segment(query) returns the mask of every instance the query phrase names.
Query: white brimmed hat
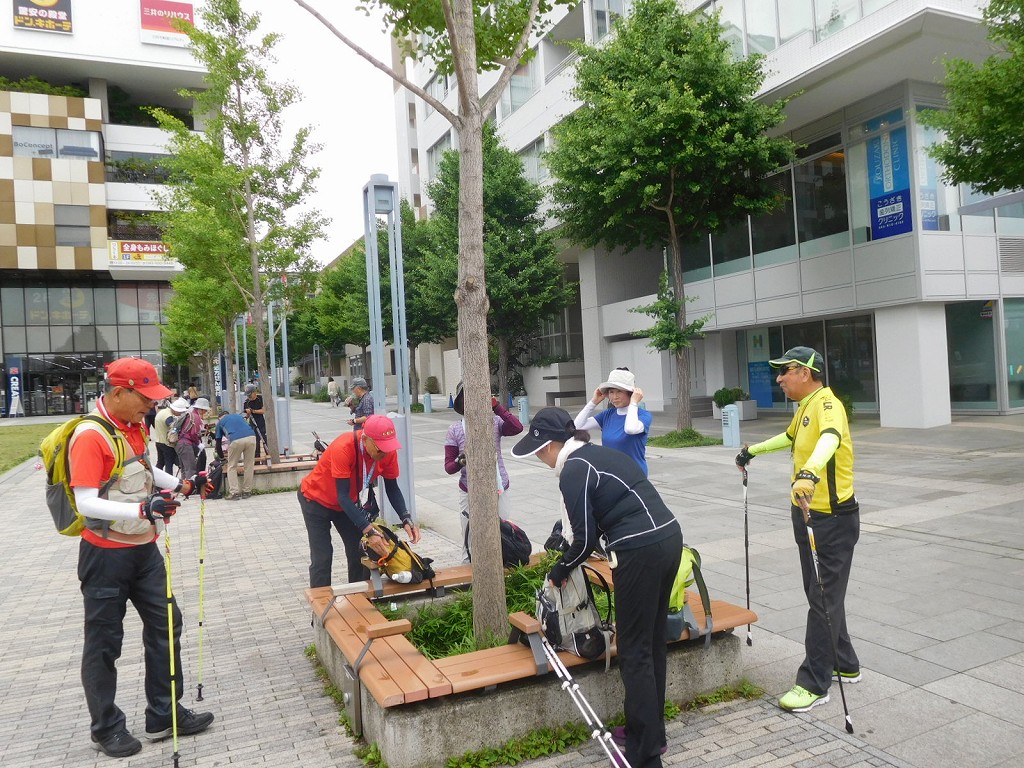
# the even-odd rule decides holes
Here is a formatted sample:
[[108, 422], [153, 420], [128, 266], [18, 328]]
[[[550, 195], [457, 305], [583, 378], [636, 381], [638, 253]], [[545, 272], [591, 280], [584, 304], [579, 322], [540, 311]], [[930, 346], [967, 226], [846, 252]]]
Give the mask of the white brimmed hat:
[[618, 368], [611, 371], [608, 377], [608, 380], [600, 384], [598, 388], [604, 393], [609, 389], [614, 388], [632, 393], [635, 389], [635, 375], [626, 368]]
[[169, 408], [174, 411], [181, 413], [183, 413], [189, 409], [189, 405], [188, 401], [180, 397], [173, 402], [169, 404]]
[[210, 411], [210, 403], [208, 399], [203, 397], [199, 397], [201, 398], [197, 398], [193, 405], [193, 408], [203, 410]]

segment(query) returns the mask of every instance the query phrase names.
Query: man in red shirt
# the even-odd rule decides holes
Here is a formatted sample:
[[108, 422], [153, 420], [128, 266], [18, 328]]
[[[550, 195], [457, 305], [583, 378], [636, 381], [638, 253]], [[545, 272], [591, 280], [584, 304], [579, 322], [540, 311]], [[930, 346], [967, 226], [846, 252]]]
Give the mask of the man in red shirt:
[[[100, 425], [84, 421], [70, 440], [70, 483], [85, 524], [80, 543], [78, 571], [84, 602], [84, 639], [82, 661], [82, 681], [91, 718], [91, 738], [95, 748], [114, 758], [138, 753], [142, 744], [127, 730], [125, 714], [115, 703], [117, 679], [116, 661], [121, 654], [127, 603], [130, 599], [143, 623], [142, 650], [145, 654], [146, 738], [155, 742], [171, 735], [172, 706], [177, 707], [178, 734], [187, 735], [204, 731], [214, 719], [213, 713], [195, 713], [172, 700], [165, 567], [155, 540], [181, 503], [171, 499], [171, 493], [181, 493], [187, 498], [196, 488], [197, 478], [179, 480], [165, 471], [151, 467], [143, 418], [156, 401], [170, 395], [151, 363], [137, 358], [123, 358], [106, 365], [106, 391], [97, 404], [96, 413], [116, 428], [113, 437]], [[180, 658], [181, 612], [173, 603], [173, 626], [177, 699], [184, 690]], [[116, 464], [113, 440], [123, 441], [126, 458], [122, 474], [111, 484], [110, 478]], [[162, 496], [156, 489], [167, 489]]]
[[370, 415], [359, 431], [343, 434], [331, 443], [319, 459], [315, 468], [302, 482], [298, 494], [310, 546], [310, 587], [330, 586], [333, 560], [332, 525], [339, 532], [345, 546], [349, 582], [367, 579], [369, 574], [361, 563], [360, 537], [371, 530], [379, 511], [370, 491], [378, 477], [383, 478], [386, 494], [414, 545], [420, 541], [420, 531], [412, 521], [397, 481], [399, 470], [397, 452], [401, 447], [392, 421], [384, 415]]

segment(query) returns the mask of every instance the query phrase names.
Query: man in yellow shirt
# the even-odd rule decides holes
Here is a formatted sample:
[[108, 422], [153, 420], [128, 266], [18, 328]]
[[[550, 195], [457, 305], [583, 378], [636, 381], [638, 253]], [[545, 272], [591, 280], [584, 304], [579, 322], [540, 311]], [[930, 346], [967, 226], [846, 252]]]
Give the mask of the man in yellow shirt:
[[[838, 397], [823, 384], [824, 358], [810, 347], [797, 346], [768, 364], [780, 370], [776, 380], [787, 397], [800, 405], [787, 430], [756, 445], [744, 446], [736, 458], [737, 467], [744, 468], [755, 455], [788, 448], [792, 454], [791, 519], [800, 557], [804, 589], [809, 607], [805, 638], [805, 658], [798, 671], [794, 688], [780, 698], [779, 706], [786, 711], [803, 712], [829, 701], [829, 684], [841, 674], [843, 683], [855, 683], [861, 680], [860, 664], [847, 630], [844, 602], [855, 548], [859, 535], [859, 507], [853, 488], [853, 448], [846, 411]], [[822, 585], [836, 637], [836, 660], [833, 649], [806, 526], [813, 528]]]

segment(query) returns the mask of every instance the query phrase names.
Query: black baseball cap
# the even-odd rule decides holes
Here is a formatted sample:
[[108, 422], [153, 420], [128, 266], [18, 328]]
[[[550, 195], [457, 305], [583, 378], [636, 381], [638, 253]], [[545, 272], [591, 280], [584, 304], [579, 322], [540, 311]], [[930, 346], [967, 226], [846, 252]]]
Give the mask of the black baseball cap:
[[552, 441], [565, 442], [575, 435], [576, 429], [571, 416], [565, 410], [555, 407], [545, 407], [538, 411], [531, 421], [526, 435], [518, 441], [511, 452], [514, 457], [527, 457], [535, 453]]
[[796, 363], [817, 372], [821, 371], [821, 365], [824, 359], [822, 355], [812, 348], [803, 346], [798, 346], [792, 348], [785, 352], [783, 356], [777, 359], [769, 360], [769, 365], [776, 368], [788, 366], [791, 363]]

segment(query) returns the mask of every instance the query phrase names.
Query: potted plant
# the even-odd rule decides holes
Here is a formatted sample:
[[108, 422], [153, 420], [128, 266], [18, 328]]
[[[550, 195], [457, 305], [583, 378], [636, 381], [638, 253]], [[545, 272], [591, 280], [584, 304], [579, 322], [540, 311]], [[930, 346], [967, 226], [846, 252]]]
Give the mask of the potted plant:
[[731, 404], [736, 404], [739, 410], [740, 421], [757, 419], [757, 402], [751, 399], [749, 394], [739, 387], [723, 387], [715, 392], [712, 397], [713, 401], [713, 417], [721, 420], [721, 408]]

